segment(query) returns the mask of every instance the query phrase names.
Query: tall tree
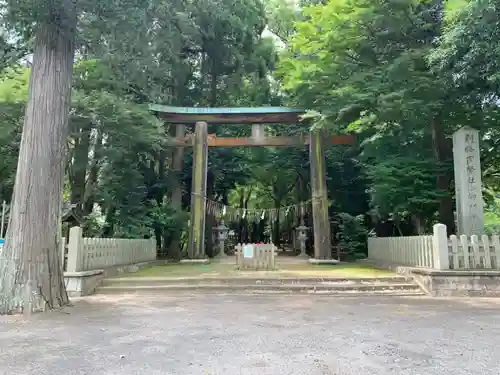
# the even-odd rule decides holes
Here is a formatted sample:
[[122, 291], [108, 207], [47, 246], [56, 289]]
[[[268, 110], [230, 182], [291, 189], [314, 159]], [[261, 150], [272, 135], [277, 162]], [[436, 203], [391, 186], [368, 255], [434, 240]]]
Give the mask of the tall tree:
[[24, 121], [6, 242], [1, 258], [0, 269], [0, 313], [8, 313], [19, 309], [24, 310], [62, 306], [68, 303], [60, 262], [60, 233], [65, 150], [68, 127], [72, 71], [77, 15], [74, 1], [70, 0], [27, 2], [8, 1], [9, 16], [21, 21], [23, 28], [33, 23], [34, 49], [28, 100]]
[[297, 1], [293, 0], [271, 0], [266, 2], [266, 12], [268, 24], [267, 25], [268, 29], [278, 38], [282, 44], [286, 44], [289, 39], [295, 30], [295, 23], [298, 21], [300, 13]]
[[[33, 40], [33, 59], [28, 97], [21, 140], [16, 177], [5, 247], [2, 253], [0, 268], [2, 277], [0, 283], [0, 314], [16, 310], [30, 310], [42, 307], [51, 308], [68, 304], [61, 271], [59, 239], [61, 235], [60, 222], [70, 102], [73, 64], [75, 55], [75, 43], [77, 35], [77, 19], [79, 15], [101, 20], [100, 26], [104, 29], [104, 15], [114, 14], [114, 25], [126, 30], [127, 18], [122, 16], [132, 9], [144, 9], [145, 2], [132, 3], [125, 1], [106, 2], [65, 0], [15, 1], [10, 0], [2, 3], [2, 16], [7, 25], [18, 32], [26, 41]], [[85, 55], [85, 50], [81, 47], [78, 54]]]
[[456, 92], [460, 93], [459, 99], [465, 112], [460, 120], [462, 125], [469, 125], [479, 129], [484, 136], [481, 145], [484, 191], [486, 198], [490, 201], [494, 199], [500, 189], [498, 172], [499, 148], [499, 134], [498, 123], [500, 119], [500, 110], [498, 104], [498, 98], [500, 94], [500, 78], [499, 71], [500, 45], [499, 41], [500, 31], [499, 23], [500, 17], [500, 7], [498, 3], [490, 1], [476, 1], [455, 0], [447, 2], [445, 22], [442, 35], [437, 46], [428, 57], [434, 71], [441, 76], [447, 78], [449, 86]]
[[[425, 203], [432, 207], [436, 198], [439, 202], [439, 218], [453, 231], [454, 224], [451, 183], [452, 175], [450, 142], [447, 138], [454, 126], [451, 120], [462, 110], [448, 90], [447, 82], [432, 71], [426, 59], [441, 31], [441, 1], [390, 1], [368, 0], [356, 1], [344, 0], [308, 7], [304, 12], [305, 20], [296, 24], [298, 30], [291, 40], [288, 58], [282, 59], [282, 76], [286, 88], [297, 104], [319, 111], [311, 115], [316, 121], [316, 126], [339, 130], [357, 130], [367, 143], [384, 142], [389, 137], [395, 137], [395, 142], [402, 133], [411, 139], [398, 139], [406, 148], [371, 147], [369, 169], [373, 164], [373, 151], [378, 150], [387, 153], [378, 155], [380, 174], [370, 173], [373, 178], [388, 172], [387, 158], [398, 158], [402, 167], [410, 160], [405, 154], [409, 146], [417, 148], [425, 145], [426, 163], [409, 163], [407, 169], [426, 167], [420, 174], [432, 173], [436, 181], [432, 201], [428, 196]], [[397, 189], [401, 186], [396, 183], [392, 188]]]

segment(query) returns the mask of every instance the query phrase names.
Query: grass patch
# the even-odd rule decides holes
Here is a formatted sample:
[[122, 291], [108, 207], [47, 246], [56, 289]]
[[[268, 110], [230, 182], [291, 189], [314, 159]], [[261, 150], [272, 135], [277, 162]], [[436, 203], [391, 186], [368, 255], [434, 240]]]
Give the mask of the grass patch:
[[237, 270], [233, 264], [229, 264], [211, 263], [206, 265], [184, 264], [171, 264], [144, 269], [137, 272], [128, 274], [124, 277], [158, 277], [181, 278], [192, 278], [197, 277], [201, 278], [220, 277], [267, 277], [271, 278], [290, 277], [298, 277], [365, 278], [395, 276], [395, 274], [389, 271], [377, 269], [369, 265], [352, 263], [350, 264], [328, 265], [294, 264], [287, 264], [279, 265], [279, 269], [275, 271], [255, 271], [247, 270], [243, 271]]

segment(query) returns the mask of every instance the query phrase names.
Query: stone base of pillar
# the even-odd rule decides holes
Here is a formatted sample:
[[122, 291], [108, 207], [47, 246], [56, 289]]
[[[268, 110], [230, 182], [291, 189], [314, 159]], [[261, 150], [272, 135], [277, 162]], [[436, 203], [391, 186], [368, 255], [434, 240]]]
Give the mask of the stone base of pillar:
[[320, 259], [310, 258], [309, 261], [310, 264], [316, 265], [320, 265], [329, 264], [333, 265], [343, 263], [338, 260], [334, 259]]

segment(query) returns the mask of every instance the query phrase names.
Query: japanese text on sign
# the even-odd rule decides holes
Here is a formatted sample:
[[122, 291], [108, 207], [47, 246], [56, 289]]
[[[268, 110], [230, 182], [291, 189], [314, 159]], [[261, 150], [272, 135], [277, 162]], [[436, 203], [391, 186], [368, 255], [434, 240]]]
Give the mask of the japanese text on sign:
[[479, 159], [477, 160], [478, 141], [475, 133], [466, 133], [465, 136], [465, 147], [464, 147], [466, 175], [467, 181], [467, 202], [472, 226], [475, 227], [477, 222], [480, 218], [476, 214], [478, 207], [478, 200], [480, 196], [481, 188], [477, 176]]

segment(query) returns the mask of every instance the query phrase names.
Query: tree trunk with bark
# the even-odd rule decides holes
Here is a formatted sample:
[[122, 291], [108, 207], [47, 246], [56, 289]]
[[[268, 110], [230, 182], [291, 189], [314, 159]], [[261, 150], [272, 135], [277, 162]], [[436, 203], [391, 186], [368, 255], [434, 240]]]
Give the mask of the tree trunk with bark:
[[81, 225], [77, 218], [85, 216], [84, 207], [84, 203], [86, 184], [87, 171], [89, 162], [89, 155], [92, 124], [88, 121], [80, 127], [78, 137], [75, 137], [75, 143], [69, 175], [71, 187], [71, 204], [74, 205], [74, 212], [76, 212], [77, 217], [71, 215], [68, 221], [70, 227]]
[[446, 139], [445, 133], [439, 116], [435, 116], [431, 124], [431, 129], [434, 155], [437, 165], [436, 185], [441, 194], [439, 198], [439, 221], [447, 226], [448, 234], [450, 235], [456, 232], [455, 225], [453, 198], [453, 194], [451, 188], [451, 184], [453, 177], [453, 173], [451, 168], [445, 168], [446, 163], [451, 161], [453, 157], [451, 142]]
[[280, 227], [281, 223], [280, 212], [281, 202], [282, 201], [274, 199], [274, 207], [276, 214], [276, 218], [275, 216], [273, 235], [270, 237], [273, 238], [273, 244], [278, 247], [281, 245], [281, 229]]
[[0, 313], [30, 312], [64, 306], [69, 303], [64, 283], [60, 254], [62, 194], [70, 102], [76, 16], [73, 1], [68, 0], [58, 9], [54, 9], [53, 19], [39, 24], [36, 28], [33, 62], [30, 79], [28, 104], [26, 109], [10, 217], [5, 246], [0, 257]]
[[98, 181], [98, 177], [102, 159], [103, 145], [103, 134], [98, 127], [95, 131], [95, 141], [92, 148], [92, 152], [93, 156], [90, 164], [88, 177], [87, 178], [85, 190], [83, 210], [85, 216], [90, 214], [93, 210], [94, 206], [95, 192], [97, 185]]
[[89, 156], [91, 133], [91, 123], [87, 122], [80, 127], [79, 135], [75, 140], [75, 145], [73, 155], [73, 162], [71, 165], [70, 184], [71, 182], [71, 203], [76, 205], [76, 206], [79, 211], [83, 211], [83, 206], [85, 193], [87, 173], [89, 161]]

